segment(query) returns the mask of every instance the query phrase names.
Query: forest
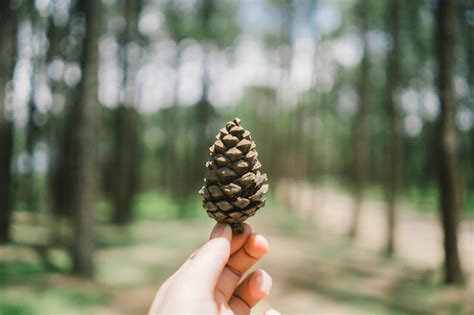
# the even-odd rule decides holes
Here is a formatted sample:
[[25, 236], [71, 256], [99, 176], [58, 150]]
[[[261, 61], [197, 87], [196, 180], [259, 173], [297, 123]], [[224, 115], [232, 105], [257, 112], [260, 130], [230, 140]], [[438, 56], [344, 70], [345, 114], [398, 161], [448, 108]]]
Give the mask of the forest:
[[203, 184], [209, 150], [217, 132], [236, 116], [252, 134], [270, 188], [264, 208], [246, 222], [269, 239], [272, 251], [260, 264], [273, 276], [274, 290], [256, 311], [270, 306], [289, 314], [474, 314], [474, 0], [0, 0], [0, 314], [145, 314], [158, 287], [207, 238], [214, 221], [208, 218], [198, 191]]

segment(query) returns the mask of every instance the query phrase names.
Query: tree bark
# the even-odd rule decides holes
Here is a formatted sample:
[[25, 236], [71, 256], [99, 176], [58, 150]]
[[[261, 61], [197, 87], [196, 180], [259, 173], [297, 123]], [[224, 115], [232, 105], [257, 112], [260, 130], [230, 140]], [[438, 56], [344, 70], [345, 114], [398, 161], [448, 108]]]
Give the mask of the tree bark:
[[[203, 54], [202, 95], [200, 100], [196, 106], [196, 127], [194, 156], [193, 158], [195, 165], [191, 168], [192, 179], [191, 181], [187, 181], [185, 190], [187, 192], [191, 191], [191, 187], [195, 185], [201, 181], [200, 165], [203, 165], [207, 159], [208, 153], [204, 148], [210, 147], [211, 141], [211, 136], [209, 133], [209, 125], [210, 125], [215, 112], [213, 107], [208, 100], [208, 96], [210, 81], [208, 65], [209, 51], [207, 44], [204, 42], [203, 49]], [[210, 0], [203, 0], [199, 9], [199, 14], [203, 29], [203, 32], [208, 36], [210, 36], [212, 29], [212, 18], [216, 13], [216, 4]], [[184, 209], [181, 210], [180, 215], [185, 216]]]
[[[188, 170], [190, 166], [185, 163], [188, 150], [182, 148], [179, 144], [187, 141], [183, 136], [187, 125], [186, 120], [186, 116], [179, 104], [178, 94], [179, 82], [179, 76], [177, 76], [174, 87], [174, 103], [173, 107], [169, 109], [169, 117], [166, 118], [167, 124], [164, 126], [167, 133], [165, 150], [162, 155], [164, 161], [163, 165], [179, 165], [179, 167], [165, 167], [166, 172], [164, 178], [171, 192], [178, 201], [180, 210], [179, 215], [183, 216], [185, 215], [184, 211], [185, 209], [184, 202], [187, 193], [186, 188], [186, 183], [189, 179]], [[174, 68], [179, 69], [181, 62], [181, 53], [179, 44], [178, 42], [174, 64]]]
[[444, 248], [445, 260], [444, 264], [445, 278], [445, 283], [452, 284], [458, 284], [463, 283], [464, 279], [459, 258], [458, 247], [457, 231], [461, 201], [461, 180], [458, 163], [457, 139], [455, 123], [456, 103], [452, 80], [453, 76], [454, 63], [455, 20], [456, 0], [440, 0], [438, 3], [436, 20], [437, 26], [438, 75], [438, 89], [441, 111], [438, 121], [439, 155], [439, 177], [440, 199], [442, 226], [444, 234]]
[[73, 156], [73, 164], [75, 175], [73, 179], [77, 181], [73, 193], [73, 200], [72, 207], [74, 232], [72, 250], [73, 272], [83, 277], [92, 277], [94, 273], [93, 258], [95, 247], [95, 206], [98, 181], [97, 171], [98, 157], [99, 125], [100, 109], [97, 98], [98, 38], [101, 29], [100, 22], [100, 7], [101, 1], [91, 0], [81, 0], [77, 10], [85, 16], [85, 32], [83, 41], [81, 62], [82, 78], [78, 88], [80, 92], [73, 105], [76, 113], [77, 127], [74, 132], [75, 152]]
[[125, 3], [126, 28], [121, 40], [122, 44], [121, 62], [124, 71], [123, 82], [123, 90], [124, 92], [122, 104], [116, 111], [114, 149], [115, 166], [113, 171], [115, 179], [113, 183], [113, 202], [115, 211], [113, 219], [114, 223], [122, 225], [130, 222], [132, 215], [132, 201], [137, 189], [139, 166], [139, 115], [134, 107], [135, 103], [135, 77], [137, 70], [136, 60], [130, 61], [128, 57], [131, 45], [137, 44], [138, 35], [137, 30], [138, 17], [140, 12], [140, 1], [128, 0]]
[[139, 117], [137, 112], [134, 108], [128, 107], [119, 107], [116, 113], [116, 123], [117, 125], [115, 137], [115, 151], [117, 152], [114, 169], [115, 177], [113, 196], [113, 202], [115, 209], [113, 220], [115, 224], [123, 225], [130, 222], [132, 218], [132, 205], [133, 198], [136, 192], [138, 179], [139, 157], [139, 151], [138, 128]]
[[[48, 169], [48, 193], [51, 200], [52, 212], [57, 215], [65, 215], [65, 201], [69, 199], [67, 194], [62, 191], [70, 185], [61, 184], [60, 171], [64, 165], [63, 161], [66, 157], [66, 154], [63, 154], [63, 138], [67, 131], [63, 127], [65, 123], [67, 115], [50, 114], [48, 118], [49, 122], [46, 132], [49, 147], [50, 161]], [[54, 21], [54, 16], [57, 4], [57, 0], [51, 2], [53, 9], [49, 21], [47, 35], [48, 41], [47, 64], [51, 64], [54, 60], [64, 58], [63, 54], [61, 54], [60, 46], [60, 42], [67, 32], [67, 25], [57, 25]], [[65, 100], [64, 104], [69, 104], [67, 97], [68, 92], [64, 82], [60, 82], [50, 79], [49, 86], [53, 95], [53, 106], [57, 106], [58, 99], [60, 95], [64, 96]], [[67, 112], [67, 106], [62, 112]], [[63, 176], [64, 180], [69, 176]]]
[[[37, 112], [34, 97], [35, 84], [34, 75], [32, 75], [31, 83], [32, 87], [32, 93], [28, 102], [28, 117], [26, 131], [26, 148], [28, 159], [28, 163], [27, 172], [25, 175], [25, 180], [24, 184], [25, 194], [26, 203], [28, 211], [35, 211], [37, 206], [37, 202], [35, 184], [35, 171], [34, 148], [36, 141], [38, 130], [34, 118]], [[33, 69], [36, 69], [35, 65], [33, 65]]]
[[[44, 56], [41, 56], [37, 50], [33, 49], [31, 59], [31, 63], [32, 69], [30, 77], [30, 82], [31, 88], [28, 103], [28, 116], [26, 130], [26, 137], [25, 142], [28, 161], [25, 175], [25, 179], [23, 183], [25, 194], [26, 205], [28, 210], [33, 212], [37, 210], [38, 204], [35, 180], [35, 160], [34, 151], [39, 132], [39, 128], [35, 120], [35, 116], [37, 115], [37, 108], [35, 98], [38, 74], [44, 72]], [[34, 29], [31, 40], [33, 41], [37, 34], [42, 31], [43, 26], [33, 3], [27, 3], [25, 6], [24, 18], [30, 19]]]
[[[469, 22], [469, 17], [465, 12], [474, 12], [474, 0], [464, 0], [459, 3], [458, 14], [461, 27], [461, 32], [463, 35], [463, 43], [462, 47], [464, 47], [468, 67], [467, 80], [469, 88], [468, 98], [469, 98], [467, 103], [473, 113], [474, 111], [474, 58], [471, 57], [474, 55], [474, 24]], [[466, 136], [467, 140], [467, 150], [466, 157], [467, 165], [465, 166], [466, 174], [474, 174], [474, 163], [470, 163], [469, 157], [474, 157], [474, 128], [471, 127]], [[465, 191], [474, 191], [474, 176], [467, 176]]]
[[[202, 175], [200, 171], [201, 167], [208, 157], [208, 153], [206, 149], [212, 144], [212, 136], [209, 132], [209, 127], [214, 117], [215, 113], [213, 105], [209, 102], [208, 97], [210, 84], [209, 61], [209, 50], [208, 43], [205, 42], [203, 46], [203, 63], [202, 86], [202, 96], [196, 106], [196, 128], [194, 150], [190, 154], [194, 164], [190, 170], [192, 180], [183, 180], [184, 188], [184, 193], [187, 194], [192, 191], [194, 187], [200, 183]], [[211, 0], [203, 0], [199, 8], [199, 16], [201, 21], [204, 34], [208, 37], [212, 35], [212, 18], [216, 13], [216, 3]], [[186, 216], [185, 210], [182, 205], [180, 208], [180, 216]]]
[[389, 257], [393, 256], [395, 245], [396, 219], [396, 203], [399, 187], [401, 168], [401, 150], [402, 146], [401, 131], [398, 104], [395, 102], [397, 89], [400, 83], [400, 18], [401, 10], [399, 0], [391, 0], [388, 10], [389, 22], [389, 29], [392, 39], [392, 49], [389, 54], [388, 59], [387, 105], [386, 109], [389, 122], [388, 135], [386, 184], [385, 190], [387, 207], [387, 234], [386, 253]]
[[355, 238], [357, 235], [362, 203], [363, 195], [367, 179], [367, 169], [369, 145], [368, 138], [368, 129], [367, 118], [368, 106], [369, 84], [369, 66], [368, 45], [366, 35], [368, 28], [368, 7], [367, 0], [362, 0], [358, 8], [361, 28], [360, 31], [364, 45], [364, 51], [360, 66], [360, 70], [358, 86], [358, 94], [359, 98], [358, 107], [353, 128], [353, 137], [352, 141], [354, 158], [353, 162], [354, 180], [354, 189], [355, 205], [349, 235], [351, 239]]
[[1, 25], [0, 40], [0, 133], [0, 228], [0, 243], [9, 241], [9, 233], [11, 221], [12, 207], [12, 198], [11, 190], [12, 176], [11, 171], [14, 140], [14, 127], [12, 121], [7, 113], [7, 98], [6, 96], [7, 82], [12, 79], [15, 66], [16, 56], [16, 13], [11, 8], [11, 0], [5, 0], [0, 2], [0, 21]]

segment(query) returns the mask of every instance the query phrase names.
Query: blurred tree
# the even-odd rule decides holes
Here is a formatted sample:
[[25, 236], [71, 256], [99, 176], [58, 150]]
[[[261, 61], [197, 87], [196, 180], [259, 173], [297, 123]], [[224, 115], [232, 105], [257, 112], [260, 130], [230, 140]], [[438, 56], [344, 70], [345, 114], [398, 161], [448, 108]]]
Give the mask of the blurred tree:
[[385, 191], [388, 210], [387, 217], [387, 233], [386, 254], [391, 257], [394, 252], [394, 244], [396, 224], [396, 203], [400, 180], [401, 168], [401, 136], [400, 117], [396, 94], [398, 90], [400, 83], [400, 15], [402, 11], [400, 1], [396, 0], [391, 0], [387, 8], [387, 13], [392, 46], [388, 58], [387, 77], [386, 108], [389, 125], [387, 135], [388, 138], [386, 155], [387, 159], [387, 165], [386, 184]]
[[12, 165], [14, 134], [14, 129], [11, 114], [12, 108], [11, 108], [12, 95], [7, 95], [7, 91], [11, 93], [12, 87], [7, 87], [7, 83], [12, 79], [16, 63], [17, 41], [16, 18], [16, 10], [12, 9], [13, 1], [5, 0], [0, 2], [0, 21], [1, 25], [0, 32], [0, 131], [0, 243], [8, 241], [11, 219], [12, 207], [12, 194], [11, 190], [12, 178]]
[[440, 201], [442, 224], [444, 235], [445, 269], [445, 283], [462, 283], [464, 279], [461, 267], [458, 250], [457, 228], [459, 219], [459, 213], [461, 206], [461, 180], [459, 171], [455, 121], [456, 109], [456, 98], [453, 86], [454, 62], [454, 55], [456, 0], [442, 0], [438, 2], [436, 19], [437, 29], [438, 73], [438, 88], [441, 110], [438, 121], [439, 157], [439, 184], [441, 197]]
[[[425, 87], [431, 88], [434, 84], [431, 70], [433, 62], [435, 48], [433, 46], [434, 36], [433, 32], [434, 22], [432, 19], [431, 9], [429, 4], [422, 0], [415, 0], [404, 3], [406, 19], [402, 25], [404, 33], [408, 34], [406, 42], [401, 53], [403, 57], [401, 61], [404, 72], [401, 78], [403, 80], [402, 84], [409, 90], [414, 90], [418, 91]], [[404, 173], [402, 177], [406, 187], [414, 188], [419, 191], [423, 191], [423, 195], [428, 196], [429, 190], [433, 185], [436, 178], [436, 159], [432, 149], [438, 142], [435, 123], [429, 120], [424, 120], [422, 129], [419, 135], [415, 136], [404, 136], [404, 149], [407, 153], [406, 156], [410, 156], [410, 161], [406, 160], [403, 169]], [[404, 114], [408, 114], [405, 109]]]
[[129, 223], [132, 217], [132, 202], [137, 189], [138, 177], [140, 165], [139, 134], [139, 128], [140, 120], [135, 105], [136, 94], [135, 83], [135, 78], [138, 68], [138, 63], [140, 52], [140, 47], [138, 41], [138, 19], [141, 7], [141, 1], [133, 0], [126, 0], [123, 7], [125, 19], [125, 28], [119, 39], [121, 49], [120, 60], [123, 69], [122, 88], [122, 103], [115, 111], [114, 141], [113, 166], [112, 181], [113, 189], [112, 198], [115, 209], [113, 220], [116, 224], [122, 224]]
[[[48, 182], [49, 196], [51, 200], [52, 210], [53, 214], [60, 215], [66, 215], [67, 202], [69, 199], [69, 194], [65, 193], [70, 185], [66, 184], [68, 176], [63, 176], [65, 168], [65, 161], [68, 156], [65, 152], [64, 148], [68, 141], [63, 141], [69, 130], [64, 127], [68, 111], [69, 97], [70, 94], [62, 78], [56, 74], [52, 75], [48, 76], [49, 85], [52, 95], [52, 100], [54, 111], [48, 116], [48, 122], [47, 139], [50, 150], [50, 161], [48, 171]], [[67, 40], [70, 18], [64, 19], [58, 18], [58, 0], [52, 0], [51, 5], [52, 11], [49, 17], [48, 30], [47, 28], [48, 49], [46, 59], [47, 65], [51, 68], [58, 64], [63, 65], [67, 61], [64, 54], [64, 49], [61, 49], [61, 44]], [[67, 105], [62, 111], [58, 111], [63, 105]]]
[[72, 105], [74, 108], [76, 123], [68, 128], [74, 128], [74, 152], [73, 158], [74, 176], [69, 180], [76, 180], [74, 187], [72, 205], [74, 233], [72, 250], [73, 270], [76, 274], [87, 277], [92, 277], [94, 273], [93, 260], [95, 245], [95, 206], [98, 183], [97, 169], [98, 159], [100, 108], [97, 97], [98, 45], [98, 40], [101, 30], [101, 1], [89, 0], [83, 0], [78, 2], [78, 11], [85, 18], [84, 33], [82, 44], [81, 67], [82, 77], [78, 87], [80, 92]]
[[[165, 148], [172, 148], [173, 153], [168, 149], [160, 151], [165, 155], [164, 159], [176, 158], [173, 163], [177, 166], [169, 169], [166, 177], [172, 179], [167, 181], [180, 188], [171, 190], [175, 198], [183, 201], [183, 197], [195, 192], [202, 181], [202, 174], [203, 166], [208, 156], [207, 148], [211, 145], [214, 129], [214, 122], [216, 111], [209, 99], [209, 91], [211, 83], [210, 68], [210, 55], [213, 50], [231, 46], [239, 33], [233, 12], [235, 4], [231, 1], [200, 0], [185, 4], [174, 1], [168, 1], [166, 7], [167, 27], [170, 35], [178, 44], [178, 49], [181, 42], [187, 39], [197, 40], [202, 53], [202, 90], [200, 98], [196, 105], [192, 107], [193, 112], [190, 120], [186, 119], [177, 108], [166, 112], [173, 120], [173, 116], [187, 122], [183, 124], [173, 124], [169, 121], [166, 125], [172, 127], [165, 129], [166, 141], [172, 141], [164, 144]], [[186, 216], [185, 209], [182, 202], [180, 209], [180, 216]], [[176, 165], [176, 161], [180, 161], [180, 165]], [[174, 156], [179, 153], [182, 157]], [[190, 11], [187, 7], [193, 7]]]
[[[276, 89], [274, 104], [266, 102], [266, 108], [262, 108], [260, 118], [262, 122], [260, 130], [257, 132], [262, 132], [264, 136], [262, 140], [264, 147], [262, 152], [271, 152], [278, 147], [278, 141], [274, 139], [275, 121], [272, 116], [278, 113], [279, 108], [285, 106], [287, 101], [284, 99], [283, 94], [289, 91], [285, 89], [291, 71], [292, 49], [292, 38], [294, 19], [294, 0], [273, 0], [269, 1], [278, 12], [279, 22], [277, 25], [279, 31], [275, 34], [268, 34], [266, 38], [272, 48], [278, 52], [278, 65], [281, 69], [278, 80], [281, 88]], [[283, 167], [278, 167], [274, 168], [275, 160], [278, 154], [270, 154], [267, 165], [272, 169], [276, 169], [278, 174], [279, 173], [289, 178], [297, 178], [299, 174], [295, 174], [300, 168], [291, 167], [297, 163], [296, 159], [298, 155], [298, 142], [296, 133], [298, 129], [297, 113], [299, 104], [294, 108], [285, 112], [288, 117], [286, 127], [286, 141], [280, 144], [286, 152], [283, 156]], [[280, 169], [284, 172], [278, 172]]]
[[358, 105], [353, 128], [352, 140], [353, 160], [355, 206], [351, 223], [349, 234], [350, 238], [355, 238], [358, 231], [359, 219], [362, 208], [363, 195], [367, 180], [367, 170], [369, 146], [368, 139], [368, 122], [367, 124], [369, 105], [369, 57], [367, 33], [369, 27], [368, 22], [369, 9], [368, 0], [362, 0], [358, 3], [357, 10], [357, 14], [359, 22], [361, 38], [363, 45], [363, 53], [360, 65], [360, 71], [357, 84], [358, 94]]
[[[45, 57], [42, 51], [42, 45], [32, 45], [31, 60], [30, 90], [28, 101], [28, 116], [26, 128], [26, 138], [25, 142], [27, 158], [27, 164], [25, 178], [23, 183], [25, 194], [26, 204], [28, 211], [34, 211], [38, 206], [38, 194], [35, 182], [35, 146], [39, 136], [41, 129], [38, 123], [38, 113], [36, 99], [38, 84], [41, 80], [41, 76], [44, 75], [44, 71]], [[30, 2], [26, 2], [23, 6], [23, 15], [22, 19], [31, 23], [32, 27], [31, 42], [39, 41], [39, 39], [43, 33], [45, 27], [43, 18], [39, 16], [38, 12], [35, 8], [34, 3]]]
[[[202, 173], [202, 166], [208, 158], [208, 153], [207, 149], [211, 143], [212, 136], [210, 128], [212, 119], [215, 115], [215, 111], [212, 105], [209, 101], [209, 97], [210, 77], [208, 69], [209, 63], [209, 47], [203, 47], [204, 54], [203, 61], [203, 66], [202, 82], [203, 86], [201, 98], [196, 106], [196, 125], [194, 158], [191, 170], [192, 180], [193, 186], [201, 181]], [[200, 26], [205, 45], [209, 45], [214, 39], [215, 33], [213, 23], [214, 16], [219, 13], [216, 9], [216, 2], [211, 0], [202, 0], [199, 8], [198, 19], [200, 22]]]
[[[79, 122], [77, 119], [78, 111], [76, 104], [81, 92], [76, 85], [66, 84], [63, 79], [56, 78], [50, 86], [54, 94], [54, 98], [59, 102], [62, 97], [64, 106], [60, 114], [51, 124], [51, 142], [53, 150], [52, 155], [52, 166], [50, 170], [50, 188], [52, 200], [53, 212], [60, 217], [64, 217], [71, 218], [74, 199], [73, 195], [77, 188], [78, 180], [74, 179], [77, 174], [74, 165], [76, 156], [77, 130], [75, 127]], [[81, 1], [76, 1], [71, 5], [70, 12], [70, 17], [64, 25], [50, 24], [48, 31], [49, 50], [48, 51], [48, 60], [50, 63], [55, 61], [65, 65], [75, 63], [79, 61], [81, 49], [81, 43], [80, 36], [83, 36], [83, 15], [78, 9]], [[54, 9], [58, 2], [54, 2]]]

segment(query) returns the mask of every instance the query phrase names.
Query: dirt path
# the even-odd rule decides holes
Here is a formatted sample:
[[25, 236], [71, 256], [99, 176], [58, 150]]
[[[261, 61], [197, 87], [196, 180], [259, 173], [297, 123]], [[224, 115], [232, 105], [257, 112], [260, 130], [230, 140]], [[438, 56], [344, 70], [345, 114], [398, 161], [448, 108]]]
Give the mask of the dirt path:
[[[396, 252], [398, 257], [411, 266], [415, 267], [435, 270], [440, 268], [443, 260], [443, 252], [442, 247], [443, 237], [438, 218], [434, 215], [427, 213], [422, 213], [409, 204], [401, 204], [398, 210], [398, 230], [396, 234]], [[354, 204], [353, 198], [348, 194], [328, 188], [315, 188], [305, 184], [296, 184], [287, 182], [282, 184], [278, 187], [277, 195], [281, 196], [297, 209], [301, 216], [317, 223], [318, 229], [339, 235], [345, 235], [348, 231]], [[360, 219], [359, 236], [357, 242], [358, 246], [373, 250], [380, 250], [384, 248], [386, 226], [385, 213], [385, 204], [381, 201], [369, 199], [363, 203], [363, 209]], [[474, 271], [474, 221], [470, 220], [461, 223], [459, 235], [459, 246], [464, 269], [472, 278]]]

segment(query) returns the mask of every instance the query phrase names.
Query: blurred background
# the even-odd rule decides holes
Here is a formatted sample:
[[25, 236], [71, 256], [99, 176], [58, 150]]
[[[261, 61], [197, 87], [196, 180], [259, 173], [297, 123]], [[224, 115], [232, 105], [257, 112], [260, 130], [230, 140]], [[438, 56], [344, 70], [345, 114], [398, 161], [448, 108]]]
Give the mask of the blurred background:
[[473, 0], [335, 0], [0, 0], [0, 314], [145, 314], [159, 286], [207, 236], [214, 222], [208, 219], [197, 193], [202, 184], [209, 147], [215, 134], [229, 119], [240, 117], [244, 127], [252, 131], [271, 189], [266, 206], [248, 223], [270, 240], [271, 253], [259, 264], [275, 278], [272, 296], [258, 306], [257, 313], [270, 306], [289, 314], [474, 314], [474, 4]]

